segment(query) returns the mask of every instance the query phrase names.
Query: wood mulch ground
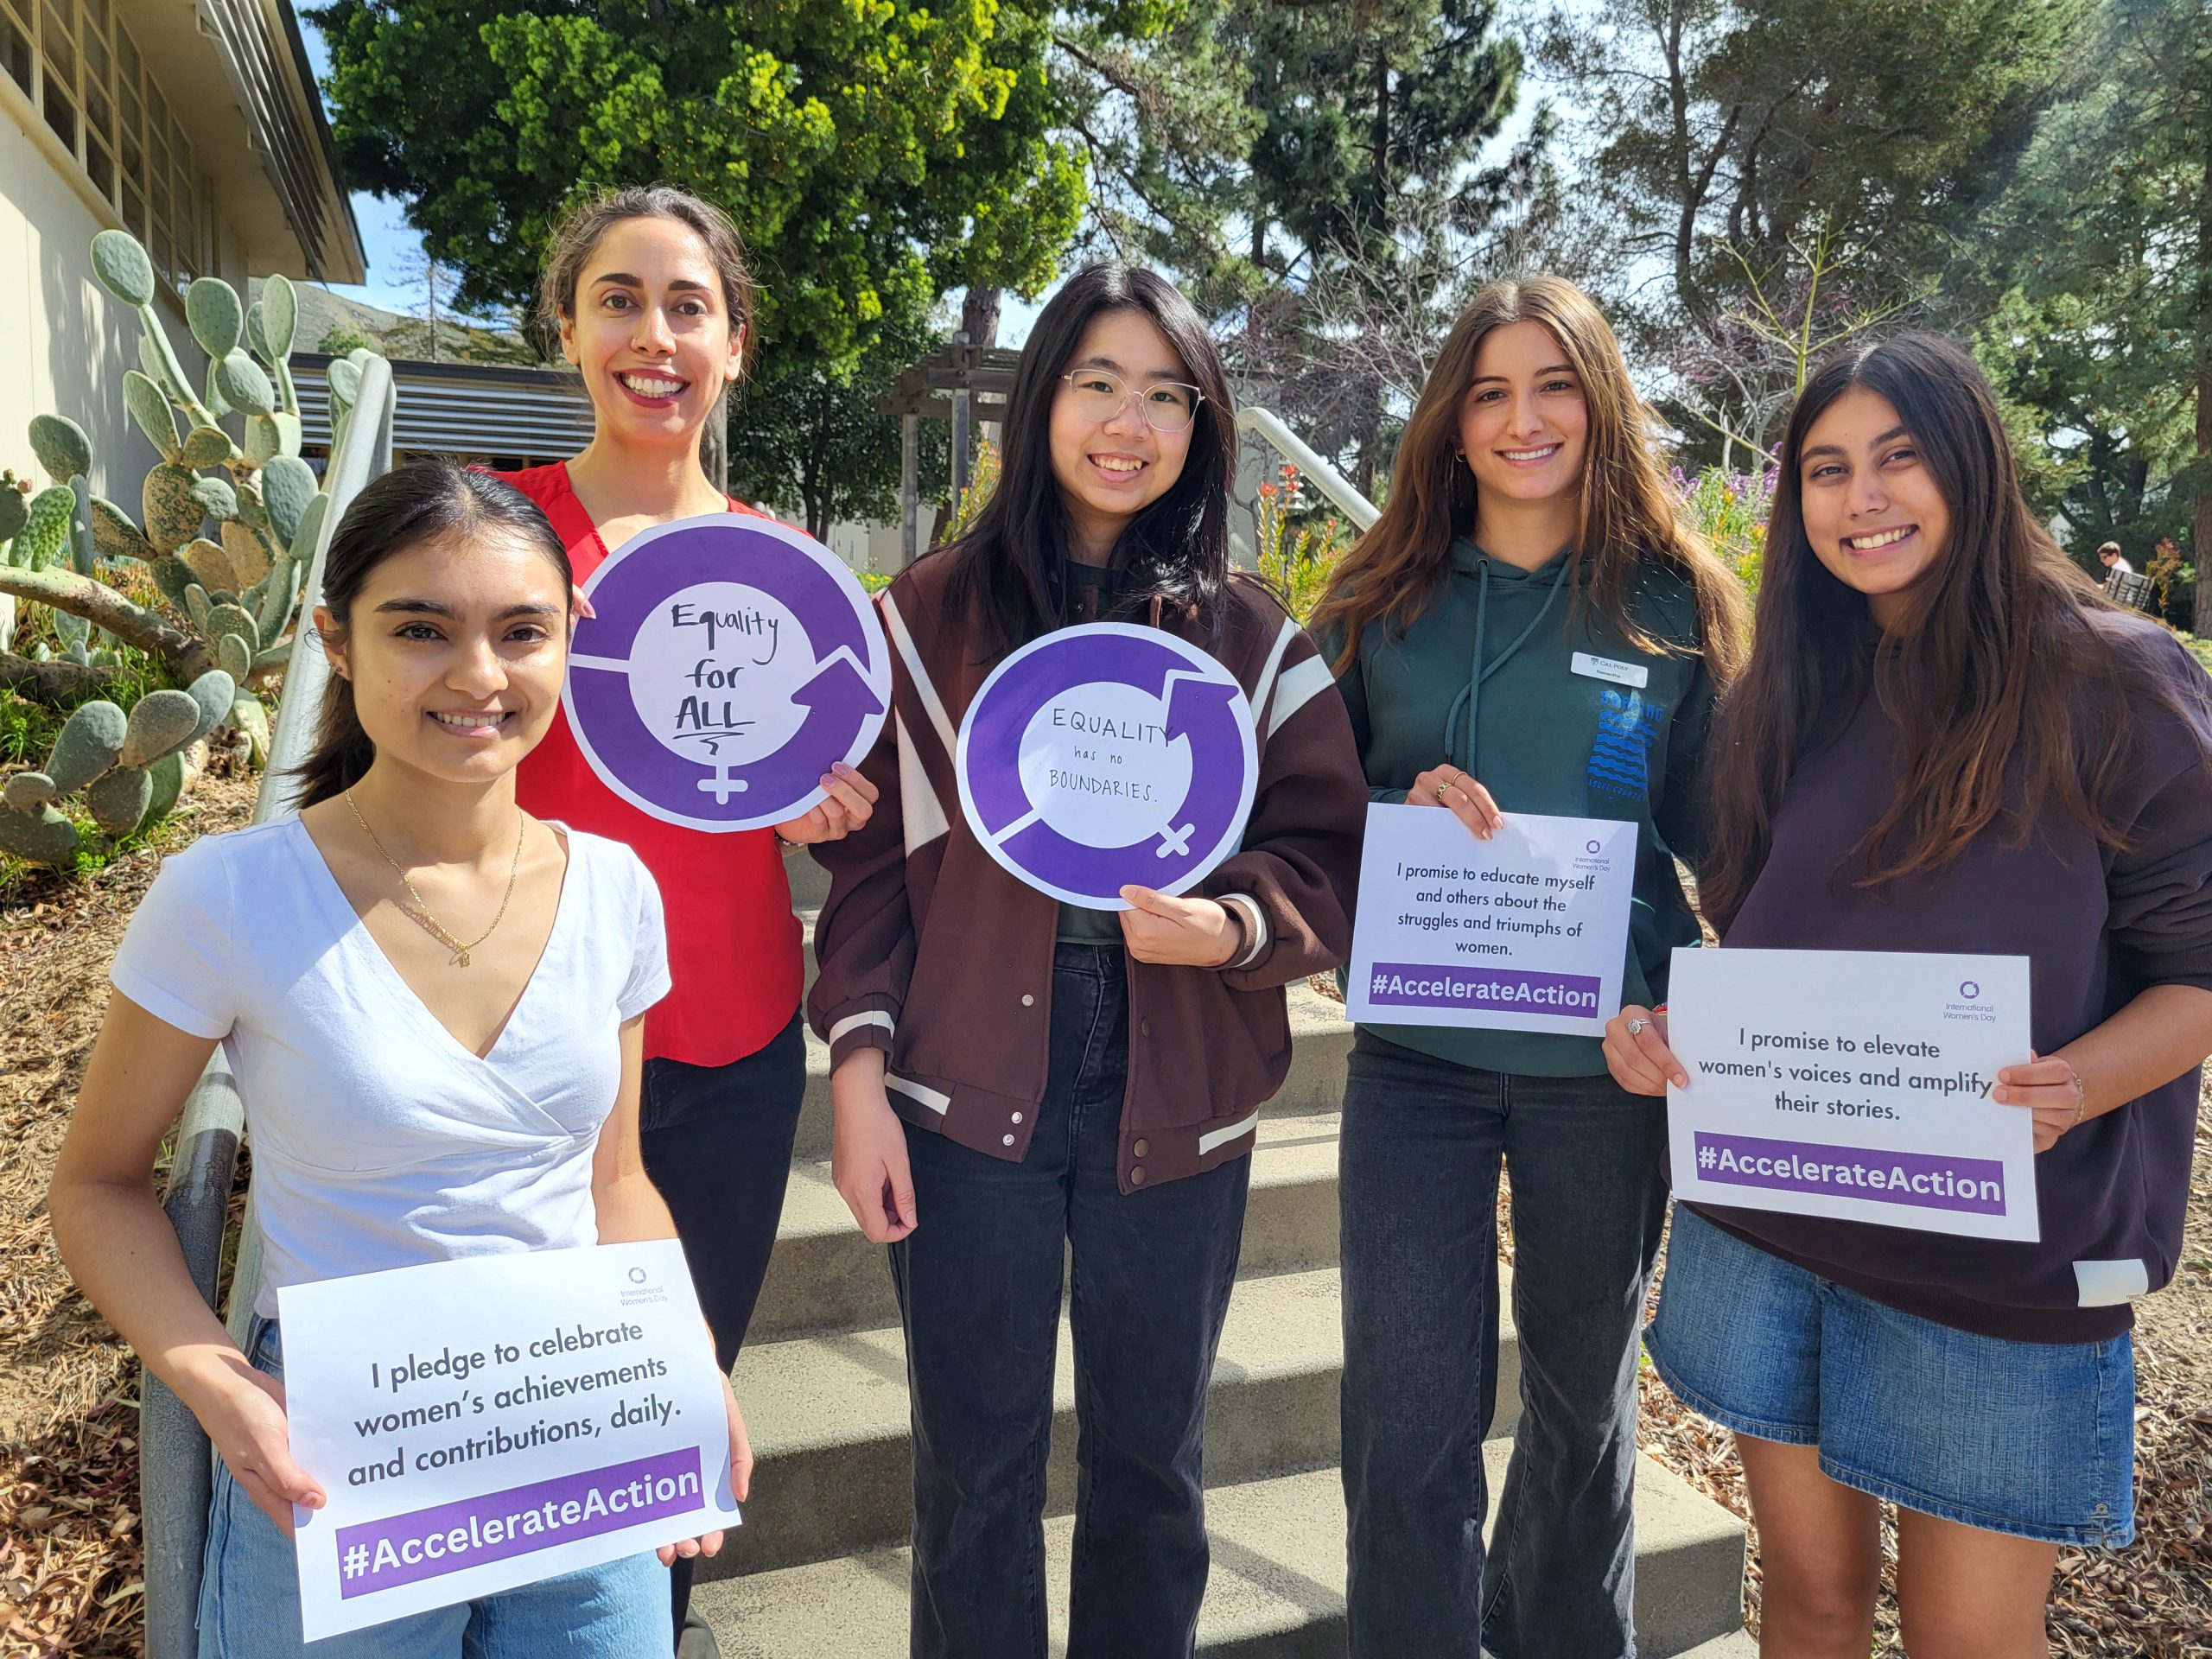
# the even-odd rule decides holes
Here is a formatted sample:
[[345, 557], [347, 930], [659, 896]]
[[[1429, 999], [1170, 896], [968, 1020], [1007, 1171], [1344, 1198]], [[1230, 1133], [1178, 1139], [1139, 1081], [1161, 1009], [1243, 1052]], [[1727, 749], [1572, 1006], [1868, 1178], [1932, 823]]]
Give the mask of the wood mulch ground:
[[[121, 1659], [143, 1653], [143, 1554], [138, 1535], [137, 1370], [115, 1332], [75, 1293], [47, 1231], [43, 1190], [105, 1001], [105, 969], [130, 912], [155, 874], [160, 854], [248, 819], [257, 779], [210, 772], [152, 844], [79, 881], [22, 877], [0, 883], [0, 1659]], [[2066, 1659], [2212, 1659], [2212, 1094], [2202, 1117], [2184, 1264], [2173, 1287], [2142, 1304], [2137, 1337], [2139, 1542], [2124, 1552], [2067, 1554], [2050, 1619], [2054, 1652]], [[1646, 1369], [1639, 1440], [1654, 1456], [1738, 1515], [1748, 1515], [1727, 1439], [1675, 1402]], [[1897, 1655], [1894, 1606], [1885, 1599], [1876, 1654]], [[1759, 1580], [1755, 1543], [1744, 1593], [1747, 1617], [1756, 1629]]]
[[157, 870], [160, 855], [208, 832], [236, 827], [249, 818], [258, 778], [213, 766], [149, 844], [78, 880], [19, 873], [0, 886], [0, 1656], [71, 1655], [99, 1659], [143, 1652], [143, 1555], [138, 1535], [137, 1371], [125, 1347], [73, 1287], [52, 1244], [43, 1191], [106, 1000], [105, 971], [126, 921]]

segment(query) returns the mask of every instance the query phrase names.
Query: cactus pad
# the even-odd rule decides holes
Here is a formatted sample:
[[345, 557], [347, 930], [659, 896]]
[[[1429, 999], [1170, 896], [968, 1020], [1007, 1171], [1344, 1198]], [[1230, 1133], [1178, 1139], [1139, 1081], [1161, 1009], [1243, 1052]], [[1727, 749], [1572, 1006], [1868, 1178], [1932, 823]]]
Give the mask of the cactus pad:
[[312, 561], [327, 514], [329, 498], [327, 493], [319, 492], [307, 505], [288, 547], [291, 556], [303, 564]]
[[166, 461], [175, 462], [180, 457], [180, 440], [175, 409], [159, 385], [140, 371], [127, 371], [124, 381], [124, 402], [133, 419]]
[[296, 558], [284, 557], [272, 565], [256, 611], [257, 632], [262, 639], [273, 642], [278, 638], [290, 615], [298, 594], [303, 563]]
[[30, 813], [0, 810], [0, 850], [20, 859], [59, 868], [71, 864], [79, 849], [79, 840], [76, 825], [48, 804]]
[[217, 543], [202, 538], [192, 542], [180, 551], [178, 556], [191, 572], [194, 581], [211, 594], [218, 590], [236, 591], [244, 585], [235, 579], [226, 549]]
[[152, 763], [147, 770], [152, 785], [151, 798], [140, 826], [165, 818], [174, 808], [181, 793], [184, 779], [184, 757], [180, 750], [163, 756]]
[[238, 450], [228, 435], [217, 427], [194, 427], [183, 441], [178, 458], [188, 467], [210, 467], [226, 462], [233, 457]]
[[228, 585], [236, 592], [241, 592], [264, 578], [273, 563], [276, 550], [264, 532], [239, 520], [222, 524], [222, 542], [235, 580]]
[[175, 552], [197, 535], [205, 518], [206, 512], [193, 493], [198, 476], [186, 467], [162, 463], [149, 472], [142, 492], [143, 523], [148, 540], [161, 552]]
[[127, 731], [127, 721], [123, 710], [111, 701], [95, 700], [83, 704], [74, 710], [59, 734], [44, 772], [54, 782], [58, 794], [66, 794], [82, 787], [110, 768], [121, 751]]
[[297, 295], [289, 279], [278, 273], [265, 279], [259, 303], [268, 356], [273, 360], [287, 358], [293, 348], [298, 317]]
[[358, 403], [361, 388], [361, 369], [346, 358], [332, 360], [327, 368], [327, 383], [332, 399], [348, 407]]
[[12, 473], [0, 476], [0, 543], [10, 542], [22, 531], [29, 517], [29, 499], [14, 485]]
[[100, 557], [111, 560], [124, 558], [149, 560], [155, 556], [153, 547], [127, 513], [114, 504], [97, 496], [92, 502], [92, 523], [96, 550]]
[[33, 453], [39, 464], [56, 482], [64, 483], [73, 478], [90, 474], [92, 461], [90, 440], [80, 427], [67, 417], [48, 413], [34, 416], [29, 425], [29, 435]]
[[320, 486], [311, 467], [296, 455], [277, 455], [266, 463], [261, 476], [261, 491], [277, 542], [289, 548], [295, 537], [309, 501], [319, 493]]
[[237, 696], [236, 683], [226, 671], [216, 668], [201, 674], [186, 690], [198, 708], [198, 718], [186, 745], [208, 734], [228, 716]]
[[143, 767], [191, 741], [200, 711], [197, 700], [185, 690], [159, 690], [148, 693], [133, 706], [127, 718], [126, 739], [116, 762], [120, 767]]
[[40, 772], [25, 772], [10, 776], [0, 789], [0, 805], [21, 812], [32, 812], [54, 798], [57, 792], [51, 778]]
[[185, 609], [188, 589], [194, 585], [189, 569], [172, 555], [160, 555], [152, 560], [152, 573], [156, 584], [165, 597], [180, 610]]
[[94, 236], [91, 253], [95, 274], [103, 285], [118, 298], [132, 306], [143, 307], [151, 303], [156, 288], [152, 263], [142, 245], [125, 232], [107, 229]]
[[95, 575], [97, 554], [92, 514], [92, 498], [88, 478], [81, 473], [73, 479], [70, 486], [73, 496], [69, 542], [71, 569], [77, 574], [88, 577]]
[[238, 493], [228, 479], [217, 475], [196, 476], [190, 490], [194, 499], [202, 509], [205, 515], [220, 520], [227, 520], [238, 516]]
[[55, 485], [41, 493], [31, 503], [26, 522], [11, 543], [10, 563], [36, 570], [44, 569], [66, 555], [76, 505], [74, 493], [66, 485]]
[[236, 634], [244, 639], [250, 652], [259, 649], [260, 641], [257, 626], [251, 615], [239, 605], [232, 603], [219, 603], [211, 607], [208, 626], [209, 634], [219, 639], [227, 634]]
[[243, 683], [252, 671], [252, 649], [243, 637], [235, 633], [226, 633], [218, 641], [217, 658], [219, 667], [236, 682]]
[[275, 411], [276, 403], [275, 389], [266, 372], [245, 353], [234, 350], [214, 365], [213, 385], [231, 407], [252, 415], [269, 415]]
[[86, 805], [98, 826], [111, 838], [120, 838], [134, 832], [145, 819], [152, 798], [152, 778], [144, 767], [113, 769], [93, 781], [86, 791]]
[[185, 310], [194, 338], [210, 359], [221, 359], [238, 347], [244, 326], [244, 309], [237, 291], [219, 277], [200, 277], [189, 285], [185, 298]]

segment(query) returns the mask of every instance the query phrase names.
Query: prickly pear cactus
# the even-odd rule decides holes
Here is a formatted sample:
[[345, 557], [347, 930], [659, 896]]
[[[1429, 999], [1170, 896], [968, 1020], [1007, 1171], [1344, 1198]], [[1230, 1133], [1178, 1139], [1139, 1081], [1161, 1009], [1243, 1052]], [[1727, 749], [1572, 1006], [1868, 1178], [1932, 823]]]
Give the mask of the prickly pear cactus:
[[16, 567], [41, 571], [66, 556], [75, 507], [75, 493], [65, 485], [56, 485], [41, 493], [31, 503], [25, 524], [11, 541], [10, 563]]
[[127, 736], [127, 718], [122, 709], [111, 702], [97, 700], [80, 705], [65, 723], [44, 770], [60, 794], [67, 794], [86, 785], [114, 766]]
[[55, 482], [65, 484], [73, 478], [89, 474], [92, 463], [90, 441], [81, 427], [67, 417], [42, 413], [29, 422], [29, 434], [33, 452], [40, 465]]
[[41, 805], [26, 812], [0, 808], [0, 850], [26, 861], [65, 868], [73, 861], [79, 847], [79, 833], [75, 824], [50, 805]]

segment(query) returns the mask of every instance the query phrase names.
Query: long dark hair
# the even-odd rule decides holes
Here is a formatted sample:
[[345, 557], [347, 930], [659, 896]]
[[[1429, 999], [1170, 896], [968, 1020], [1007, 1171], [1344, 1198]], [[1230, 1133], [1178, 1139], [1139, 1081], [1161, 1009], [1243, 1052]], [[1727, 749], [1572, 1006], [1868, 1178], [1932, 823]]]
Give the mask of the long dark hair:
[[[1939, 870], [2003, 817], [2016, 843], [2027, 840], [2044, 810], [2055, 804], [2111, 845], [2123, 845], [2125, 828], [2110, 821], [2101, 804], [2133, 757], [2124, 698], [2146, 677], [2128, 672], [2118, 630], [2096, 624], [2110, 607], [2094, 584], [2060, 551], [2025, 505], [1994, 397], [1980, 369], [1961, 348], [1938, 335], [1910, 334], [1834, 354], [1817, 367], [1791, 413], [1783, 441], [1750, 662], [1720, 707], [1707, 770], [1713, 830], [1700, 884], [1703, 907], [1724, 928], [1741, 907], [1771, 849], [1773, 818], [1794, 772], [1808, 753], [1838, 734], [1872, 688], [1903, 734], [1896, 792], [1845, 867], [1858, 886], [1874, 890], [1908, 874]], [[1863, 596], [1829, 572], [1811, 548], [1802, 518], [1801, 459], [1810, 427], [1843, 393], [1857, 386], [1880, 395], [1895, 408], [1950, 513], [1948, 539], [1893, 631], [1878, 630]]]
[[[529, 497], [504, 480], [440, 456], [414, 461], [371, 482], [355, 497], [332, 536], [325, 562], [320, 601], [341, 635], [350, 631], [351, 607], [372, 572], [385, 560], [421, 543], [450, 536], [468, 537], [495, 528], [516, 534], [544, 556], [558, 572], [565, 594], [574, 581], [567, 550], [542, 511]], [[340, 794], [365, 775], [375, 760], [375, 748], [358, 718], [353, 684], [346, 677], [333, 672], [325, 685], [313, 751], [290, 774], [300, 791], [298, 804], [303, 808]]]
[[1696, 645], [1716, 681], [1726, 683], [1742, 662], [1748, 610], [1740, 582], [1700, 536], [1680, 521], [1654, 441], [1654, 423], [1635, 390], [1616, 336], [1594, 301], [1564, 277], [1542, 276], [1491, 283], [1477, 294], [1451, 329], [1414, 404], [1392, 465], [1390, 493], [1379, 518], [1336, 566], [1311, 625], [1317, 634], [1339, 628], [1344, 642], [1335, 665], [1340, 671], [1357, 658], [1364, 629], [1382, 623], [1402, 634], [1427, 606], [1448, 568], [1452, 542], [1472, 533], [1478, 509], [1475, 478], [1458, 452], [1460, 412], [1483, 341], [1493, 329], [1523, 321], [1539, 322], [1552, 334], [1582, 387], [1588, 422], [1575, 562], [1570, 566], [1571, 620], [1588, 605], [1638, 649], [1657, 655], [1685, 648], [1650, 636], [1631, 603], [1639, 569], [1653, 563], [1674, 572], [1692, 588], [1700, 623]]
[[1093, 264], [1072, 276], [1039, 315], [1023, 353], [1007, 401], [999, 481], [970, 529], [939, 555], [952, 561], [948, 594], [957, 613], [976, 603], [996, 636], [989, 646], [1014, 647], [1058, 626], [1066, 619], [1064, 564], [1068, 540], [1066, 512], [1051, 467], [1050, 433], [1052, 405], [1085, 330], [1098, 315], [1120, 309], [1141, 312], [1158, 327], [1202, 394], [1182, 472], [1166, 493], [1131, 518], [1112, 556], [1120, 575], [1112, 618], [1142, 614], [1155, 599], [1195, 615], [1210, 634], [1217, 632], [1229, 564], [1228, 492], [1236, 463], [1233, 398], [1217, 348], [1193, 306], [1172, 283], [1147, 270], [1109, 261]]

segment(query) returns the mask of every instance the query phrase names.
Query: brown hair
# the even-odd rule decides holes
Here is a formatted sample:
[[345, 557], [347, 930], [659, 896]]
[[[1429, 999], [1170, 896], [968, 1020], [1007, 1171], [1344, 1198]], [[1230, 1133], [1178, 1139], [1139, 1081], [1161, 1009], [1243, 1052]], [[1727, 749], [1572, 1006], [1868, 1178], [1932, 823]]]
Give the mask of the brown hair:
[[1574, 619], [1589, 604], [1637, 648], [1657, 654], [1684, 648], [1652, 637], [1630, 610], [1637, 568], [1649, 561], [1670, 569], [1692, 585], [1700, 620], [1696, 650], [1719, 682], [1732, 677], [1742, 657], [1748, 608], [1740, 583], [1702, 538], [1681, 523], [1654, 448], [1650, 420], [1632, 387], [1617, 338], [1594, 303], [1573, 283], [1554, 276], [1492, 283], [1478, 292], [1448, 334], [1407, 423], [1391, 471], [1389, 495], [1379, 518], [1338, 563], [1313, 619], [1313, 631], [1343, 630], [1338, 672], [1356, 659], [1363, 629], [1384, 621], [1402, 633], [1419, 616], [1448, 567], [1452, 543], [1472, 533], [1477, 507], [1475, 480], [1458, 454], [1459, 414], [1482, 341], [1493, 328], [1529, 320], [1551, 332], [1581, 385], [1589, 417], [1576, 556], [1569, 572]]
[[[1847, 348], [1818, 365], [1792, 411], [1783, 439], [1751, 659], [1719, 711], [1707, 767], [1713, 831], [1700, 882], [1706, 912], [1723, 928], [1742, 907], [1771, 849], [1774, 817], [1802, 758], [1840, 731], [1872, 687], [1903, 736], [1896, 793], [1845, 864], [1862, 889], [1941, 868], [2004, 816], [2014, 845], [2024, 842], [2054, 802], [2113, 847], [2126, 842], [2100, 804], [2133, 758], [2126, 690], [2158, 697], [2155, 677], [2132, 672], [2113, 632], [2096, 623], [2113, 610], [2088, 576], [2061, 553], [2024, 502], [1994, 397], [1980, 369], [1959, 346], [1933, 334], [1906, 334], [1879, 344]], [[1947, 545], [1915, 590], [1900, 626], [1878, 633], [1863, 596], [1828, 571], [1811, 548], [1803, 523], [1800, 460], [1811, 427], [1840, 395], [1860, 386], [1893, 405], [1951, 514]]]
[[721, 207], [670, 184], [658, 183], [599, 189], [575, 198], [565, 208], [552, 230], [540, 276], [536, 308], [541, 342], [549, 353], [557, 355], [561, 321], [575, 315], [578, 286], [584, 266], [614, 225], [631, 219], [664, 219], [684, 225], [701, 238], [716, 270], [734, 331], [753, 324], [759, 296], [741, 237], [728, 215]]
[[[564, 592], [573, 592], [573, 574], [565, 547], [537, 504], [506, 481], [442, 457], [430, 456], [410, 461], [363, 486], [333, 532], [325, 560], [320, 600], [341, 636], [350, 626], [351, 607], [370, 575], [386, 560], [418, 545], [454, 536], [470, 537], [500, 529], [534, 546], [558, 572]], [[296, 804], [303, 808], [344, 792], [366, 773], [375, 759], [375, 748], [359, 718], [352, 680], [333, 671], [324, 686], [313, 750], [289, 775], [299, 791]]]

